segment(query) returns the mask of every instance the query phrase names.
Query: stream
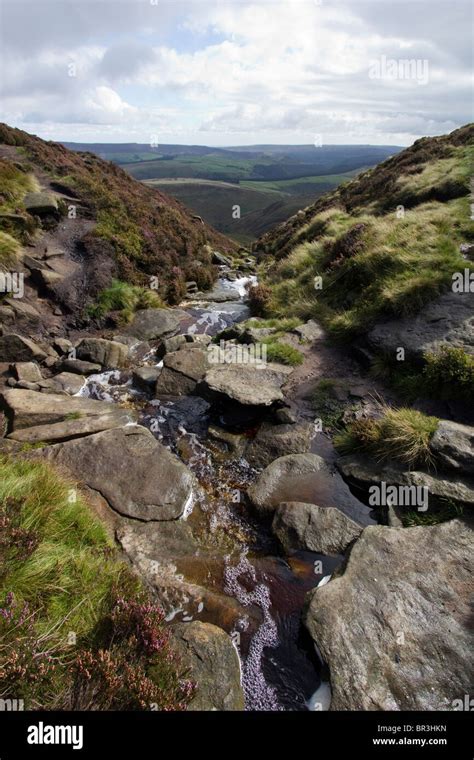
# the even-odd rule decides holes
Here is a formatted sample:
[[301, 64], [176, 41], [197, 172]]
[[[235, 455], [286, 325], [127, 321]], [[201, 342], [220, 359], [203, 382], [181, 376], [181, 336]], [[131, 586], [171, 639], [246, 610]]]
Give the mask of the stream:
[[[245, 493], [259, 474], [238, 453], [230, 451], [218, 440], [213, 440], [207, 432], [210, 423], [223, 423], [213, 417], [209, 404], [197, 396], [155, 399], [133, 386], [130, 371], [116, 370], [89, 377], [80, 395], [133, 407], [139, 411], [139, 423], [149, 428], [158, 440], [179, 457], [195, 475], [197, 483], [194, 499], [182, 519], [167, 525], [163, 523], [130, 525], [138, 521], [126, 520], [126, 530], [138, 532], [145, 546], [137, 566], [150, 577], [151, 569], [158, 574], [155, 585], [169, 622], [197, 620], [217, 624], [229, 633], [239, 654], [247, 710], [288, 710], [329, 709], [330, 692], [326, 670], [309, 635], [301, 624], [301, 613], [307, 592], [328, 578], [342, 561], [342, 556], [330, 557], [308, 552], [295, 552], [288, 558], [283, 557], [267, 523], [256, 517]], [[233, 281], [219, 280], [218, 287], [236, 292], [240, 300], [184, 304], [189, 319], [183, 321], [182, 332], [216, 334], [228, 325], [248, 318], [249, 312], [244, 300], [246, 277]], [[138, 363], [150, 366], [162, 366], [152, 352]], [[256, 431], [246, 431], [244, 426], [240, 433], [251, 435]]]

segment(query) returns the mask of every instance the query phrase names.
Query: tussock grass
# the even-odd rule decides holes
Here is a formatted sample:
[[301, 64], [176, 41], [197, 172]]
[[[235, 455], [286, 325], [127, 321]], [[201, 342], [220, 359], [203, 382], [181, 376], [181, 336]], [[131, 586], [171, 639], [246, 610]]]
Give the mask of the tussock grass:
[[88, 312], [90, 316], [97, 318], [102, 318], [106, 316], [111, 312], [119, 312], [120, 319], [124, 322], [130, 322], [135, 312], [140, 309], [149, 308], [165, 308], [166, 306], [158, 294], [154, 290], [147, 288], [129, 284], [118, 280], [113, 280], [111, 286], [100, 293], [97, 304], [89, 307]]
[[26, 193], [40, 190], [38, 182], [32, 173], [23, 171], [12, 162], [4, 159], [0, 159], [0, 210], [3, 212], [14, 212], [18, 207], [23, 208], [22, 202]]
[[275, 362], [291, 366], [297, 366], [302, 364], [304, 360], [304, 356], [299, 350], [294, 347], [284, 343], [281, 343], [271, 335], [269, 338], [261, 342], [267, 346], [267, 360], [270, 362]]
[[0, 231], [0, 269], [12, 266], [16, 261], [21, 250], [20, 243], [13, 237], [7, 233]]
[[386, 406], [382, 406], [382, 416], [378, 419], [369, 418], [354, 421], [346, 429], [335, 437], [335, 444], [338, 451], [342, 454], [364, 451], [373, 455], [379, 460], [395, 459], [402, 462], [410, 467], [418, 465], [428, 465], [433, 461], [429, 446], [430, 441], [439, 424], [439, 420], [435, 417], [428, 416], [416, 410], [404, 407], [396, 409]]

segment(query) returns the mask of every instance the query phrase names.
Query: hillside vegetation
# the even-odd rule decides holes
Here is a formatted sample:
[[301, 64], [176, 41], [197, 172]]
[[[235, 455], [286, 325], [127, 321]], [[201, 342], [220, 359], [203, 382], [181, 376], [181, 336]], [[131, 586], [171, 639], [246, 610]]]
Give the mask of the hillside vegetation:
[[267, 311], [276, 316], [317, 317], [332, 335], [343, 340], [349, 340], [363, 333], [379, 319], [415, 314], [425, 304], [450, 287], [452, 273], [473, 265], [461, 256], [460, 244], [474, 239], [474, 233], [470, 219], [470, 179], [473, 151], [474, 126], [468, 125], [446, 136], [418, 140], [414, 145], [326, 195], [259, 239], [254, 247], [264, 268], [264, 282], [273, 289]]
[[[110, 277], [140, 285], [147, 285], [150, 277], [157, 277], [160, 282], [160, 294], [171, 301], [175, 292], [181, 290], [176, 284], [195, 277], [197, 267], [205, 269], [212, 280], [215, 275], [211, 262], [210, 248], [231, 252], [235, 248], [235, 244], [189, 213], [178, 201], [136, 181], [123, 170], [91, 153], [72, 152], [60, 144], [41, 140], [20, 130], [0, 124], [0, 143], [8, 147], [1, 153], [0, 172], [2, 183], [0, 202], [1, 217], [13, 211], [23, 216], [23, 225], [3, 230], [21, 237], [21, 230], [32, 221], [25, 213], [22, 197], [28, 190], [38, 189], [38, 176], [47, 185], [75, 199], [78, 207], [78, 216], [95, 221], [95, 226], [83, 236], [81, 244], [86, 257], [110, 262], [101, 266], [102, 271], [110, 270]], [[65, 215], [68, 207], [64, 205], [59, 210]]]

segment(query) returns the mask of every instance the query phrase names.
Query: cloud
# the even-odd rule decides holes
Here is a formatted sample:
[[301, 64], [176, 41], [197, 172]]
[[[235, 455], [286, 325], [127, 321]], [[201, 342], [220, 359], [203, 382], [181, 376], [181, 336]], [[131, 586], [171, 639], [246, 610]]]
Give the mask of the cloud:
[[[308, 142], [315, 131], [323, 135], [324, 142], [384, 142], [408, 144], [423, 134], [439, 134], [469, 121], [470, 74], [467, 41], [471, 10], [468, 2], [457, 0], [447, 3], [434, 0], [403, 0], [395, 4], [381, 0], [333, 0], [319, 4], [311, 0], [263, 0], [231, 2], [204, 0], [151, 3], [147, 0], [34, 0], [3, 0], [5, 27], [3, 98], [6, 115], [17, 126], [33, 124], [62, 140], [93, 132], [93, 140], [130, 139], [133, 135], [145, 141], [158, 130], [187, 142], [211, 139], [217, 144], [228, 144], [238, 136], [240, 143], [273, 141]], [[370, 78], [371, 63], [384, 59], [426, 61], [428, 76], [425, 84], [409, 76]], [[76, 65], [76, 77], [68, 77], [68, 65]]]

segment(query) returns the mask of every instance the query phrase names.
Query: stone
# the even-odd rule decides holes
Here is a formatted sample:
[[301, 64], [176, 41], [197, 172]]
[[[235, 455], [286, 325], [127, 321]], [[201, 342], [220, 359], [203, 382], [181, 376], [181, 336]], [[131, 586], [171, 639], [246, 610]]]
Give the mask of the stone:
[[17, 319], [24, 319], [35, 322], [39, 321], [39, 314], [36, 308], [31, 304], [21, 299], [9, 298], [5, 298], [3, 302], [5, 306], [12, 309]]
[[78, 359], [74, 359], [66, 359], [61, 362], [61, 370], [82, 375], [88, 375], [101, 373], [102, 369], [101, 365]]
[[16, 431], [23, 428], [53, 424], [70, 419], [75, 419], [112, 414], [120, 415], [123, 411], [108, 403], [85, 398], [54, 394], [47, 394], [26, 390], [15, 389], [5, 390], [0, 394], [0, 406], [8, 418], [10, 431]]
[[230, 636], [220, 628], [212, 624], [199, 621], [172, 625], [173, 644], [183, 663], [189, 670], [189, 677], [197, 683], [197, 690], [186, 710], [197, 711], [244, 711], [244, 697], [241, 681], [241, 670], [239, 656]]
[[[49, 387], [55, 387], [59, 390], [63, 391], [72, 396], [75, 396], [82, 389], [87, 379], [83, 376], [75, 373], [67, 372], [63, 372], [51, 378], [52, 383]], [[48, 387], [44, 385], [40, 383], [40, 387]]]
[[43, 450], [42, 454], [55, 464], [65, 467], [77, 478], [84, 482], [89, 488], [99, 491], [113, 509], [123, 515], [143, 521], [175, 520], [182, 516], [191, 501], [194, 482], [193, 474], [145, 428], [138, 425], [128, 425], [56, 445]]
[[207, 432], [209, 438], [225, 445], [226, 448], [236, 456], [242, 456], [249, 440], [242, 435], [232, 433], [216, 425], [210, 425]]
[[25, 381], [18, 381], [15, 386], [16, 388], [23, 389], [38, 391], [40, 387], [37, 383]]
[[167, 353], [171, 353], [177, 351], [181, 346], [186, 344], [186, 337], [183, 335], [177, 335], [170, 338], [164, 340], [162, 345], [163, 347], [162, 357]]
[[283, 456], [275, 460], [263, 470], [256, 481], [248, 490], [248, 495], [255, 508], [262, 514], [273, 514], [280, 503], [290, 501], [295, 501], [313, 504], [317, 504], [321, 507], [336, 507], [353, 520], [363, 526], [372, 522], [369, 508], [356, 499], [335, 469], [321, 457], [315, 454], [306, 453]]
[[43, 442], [56, 443], [79, 438], [110, 429], [123, 427], [131, 421], [131, 415], [127, 412], [116, 413], [113, 409], [113, 413], [83, 418], [66, 420], [52, 424], [35, 426], [16, 430], [7, 437], [12, 440], [31, 443]]
[[415, 486], [428, 488], [429, 502], [433, 496], [436, 500], [451, 500], [467, 506], [474, 506], [474, 478], [458, 474], [446, 473], [442, 475], [420, 471], [412, 471], [404, 470], [402, 465], [394, 462], [388, 463], [381, 463], [363, 456], [350, 454], [339, 458], [336, 463], [337, 468], [350, 483], [357, 485], [363, 485], [367, 488], [371, 485], [384, 482], [388, 485]]
[[61, 355], [68, 355], [71, 350], [72, 350], [73, 346], [72, 342], [70, 340], [61, 338], [56, 338], [53, 345], [57, 352]]
[[0, 337], [0, 362], [29, 362], [33, 360], [41, 362], [46, 358], [47, 354], [35, 343], [29, 339], [13, 333], [8, 333]]
[[54, 271], [47, 269], [33, 269], [32, 272], [32, 277], [37, 284], [42, 287], [49, 289], [53, 288], [64, 280], [64, 275]]
[[455, 422], [445, 420], [441, 420], [430, 442], [430, 448], [440, 466], [450, 469], [459, 470], [469, 473], [474, 474], [474, 427], [460, 424]]
[[58, 202], [56, 198], [53, 194], [46, 192], [31, 192], [26, 194], [23, 200], [24, 207], [28, 213], [38, 215], [38, 216], [49, 215], [59, 216], [58, 206]]
[[135, 368], [132, 373], [133, 383], [142, 390], [146, 391], [150, 391], [154, 389], [158, 378], [162, 370], [161, 367], [155, 367], [146, 366]]
[[302, 341], [311, 343], [325, 339], [325, 333], [321, 326], [314, 320], [310, 320], [304, 324], [297, 326], [291, 331], [296, 334]]
[[453, 701], [470, 693], [473, 668], [472, 633], [469, 628], [472, 595], [474, 591], [471, 563], [474, 547], [472, 527], [457, 519], [430, 527], [395, 528], [380, 526], [366, 528], [353, 546], [343, 573], [309, 593], [304, 621], [331, 674], [332, 710], [429, 711], [453, 709]]
[[33, 362], [23, 362], [14, 364], [13, 370], [19, 382], [20, 381], [34, 383], [40, 382], [43, 378], [40, 370], [37, 364]]
[[308, 422], [304, 422], [297, 424], [285, 424], [273, 425], [265, 421], [248, 447], [245, 456], [248, 462], [254, 467], [265, 467], [279, 457], [289, 454], [297, 454], [309, 452], [314, 434], [314, 426]]
[[303, 550], [316, 552], [327, 555], [336, 555], [344, 553], [350, 544], [360, 535], [362, 528], [335, 507], [320, 507], [316, 505], [298, 502], [283, 502], [277, 508], [273, 519], [272, 530], [277, 537], [287, 553], [297, 550]]
[[76, 347], [76, 355], [78, 359], [87, 361], [94, 364], [98, 364], [105, 369], [116, 369], [125, 366], [128, 355], [128, 348], [121, 343], [100, 338], [84, 338]]
[[212, 251], [212, 263], [217, 265], [232, 266], [232, 262], [230, 258], [227, 257], [221, 253], [217, 251]]
[[143, 341], [170, 337], [179, 331], [181, 319], [185, 316], [185, 313], [177, 309], [155, 309], [151, 308], [137, 311], [132, 322], [126, 331], [126, 334], [131, 335]]
[[163, 362], [163, 369], [157, 380], [155, 390], [156, 396], [165, 395], [184, 395], [194, 392], [198, 382], [202, 380], [208, 368], [208, 363], [207, 352], [198, 347], [194, 347], [191, 343], [186, 346], [177, 351], [165, 355]]
[[283, 400], [282, 388], [292, 370], [282, 365], [267, 364], [264, 368], [259, 368], [255, 365], [234, 364], [223, 366], [217, 366], [206, 373], [204, 380], [204, 391], [210, 395], [224, 396], [241, 404], [253, 406], [271, 406], [274, 402]]
[[425, 352], [438, 352], [442, 346], [461, 347], [469, 354], [474, 355], [474, 292], [456, 293], [448, 292], [431, 302], [415, 316], [379, 323], [368, 333], [368, 341], [371, 348], [379, 352], [391, 353], [394, 357], [397, 347], [404, 347], [408, 357], [421, 361]]

